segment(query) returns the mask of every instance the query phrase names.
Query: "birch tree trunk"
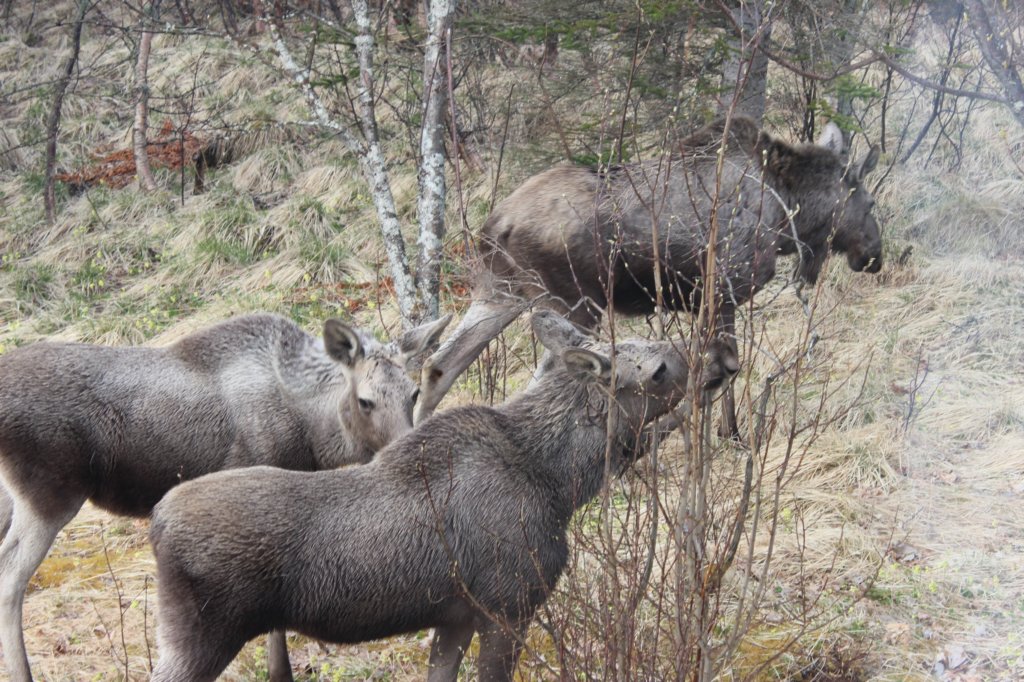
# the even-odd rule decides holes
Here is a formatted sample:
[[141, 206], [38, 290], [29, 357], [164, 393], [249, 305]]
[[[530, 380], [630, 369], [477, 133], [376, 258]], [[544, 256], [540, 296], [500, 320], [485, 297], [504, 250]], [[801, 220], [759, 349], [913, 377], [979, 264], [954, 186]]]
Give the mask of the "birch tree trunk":
[[54, 176], [56, 167], [56, 149], [59, 132], [62, 106], [67, 87], [78, 62], [84, 18], [90, 4], [90, 0], [79, 0], [71, 41], [72, 53], [65, 61], [60, 76], [55, 84], [54, 97], [47, 123], [47, 139], [45, 159], [44, 209], [47, 223], [53, 225], [56, 219]]
[[445, 177], [445, 127], [444, 120], [448, 95], [446, 64], [446, 34], [450, 28], [454, 7], [454, 0], [434, 0], [430, 5], [428, 19], [429, 32], [424, 55], [424, 116], [421, 130], [418, 211], [419, 226], [417, 276], [418, 293], [424, 319], [436, 319], [439, 313], [439, 293], [442, 252], [445, 229], [446, 186]]
[[374, 76], [373, 55], [374, 43], [367, 0], [352, 0], [352, 8], [358, 31], [355, 42], [360, 74], [357, 98], [359, 122], [365, 145], [364, 151], [359, 157], [381, 225], [382, 237], [389, 262], [404, 327], [411, 328], [426, 318], [418, 301], [389, 179], [379, 137], [374, 104]]
[[353, 129], [332, 115], [311, 84], [309, 67], [301, 67], [293, 57], [280, 31], [276, 18], [260, 17], [269, 28], [275, 50], [285, 71], [304, 94], [309, 108], [318, 124], [336, 133], [345, 145], [357, 158], [376, 210], [403, 325], [407, 328], [437, 317], [442, 238], [445, 230], [445, 192], [444, 113], [448, 97], [445, 40], [454, 11], [455, 0], [438, 0], [432, 4], [428, 15], [430, 31], [425, 49], [424, 70], [426, 91], [421, 141], [420, 196], [418, 206], [419, 226], [417, 278], [413, 278], [378, 131], [375, 107], [374, 42], [368, 0], [352, 0], [351, 7], [356, 26], [355, 49], [359, 71], [353, 108], [356, 114], [358, 130]]
[[148, 65], [153, 33], [144, 29], [141, 35], [137, 60], [135, 70], [135, 117], [133, 129], [133, 148], [137, 174], [142, 188], [146, 191], [155, 191], [157, 186], [149, 164], [147, 149], [148, 101], [149, 97], [148, 74]]

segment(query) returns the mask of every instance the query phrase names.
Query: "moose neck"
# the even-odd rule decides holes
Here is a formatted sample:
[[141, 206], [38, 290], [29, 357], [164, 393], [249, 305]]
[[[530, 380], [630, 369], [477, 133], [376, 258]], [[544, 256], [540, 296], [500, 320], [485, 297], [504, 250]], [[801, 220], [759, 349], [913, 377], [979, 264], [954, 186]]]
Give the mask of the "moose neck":
[[[513, 437], [519, 441], [520, 450], [530, 456], [527, 465], [540, 476], [550, 488], [554, 503], [568, 515], [591, 500], [600, 490], [606, 479], [606, 454], [609, 448], [611, 471], [619, 472], [621, 455], [630, 430], [618, 412], [609, 421], [608, 414], [610, 400], [601, 386], [572, 379], [565, 370], [556, 370], [549, 373], [534, 387], [499, 409], [518, 427]], [[609, 426], [613, 432], [609, 439]]]

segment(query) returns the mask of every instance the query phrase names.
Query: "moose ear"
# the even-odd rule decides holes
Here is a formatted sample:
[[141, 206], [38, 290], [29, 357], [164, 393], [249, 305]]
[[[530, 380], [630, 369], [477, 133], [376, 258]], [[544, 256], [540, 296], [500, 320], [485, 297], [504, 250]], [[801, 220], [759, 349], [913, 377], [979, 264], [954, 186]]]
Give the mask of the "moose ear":
[[819, 139], [818, 144], [837, 154], [843, 154], [844, 143], [843, 134], [836, 122], [830, 121], [825, 127]]
[[858, 176], [861, 180], [876, 167], [880, 156], [880, 149], [878, 145], [874, 145], [862, 162], [858, 172]]
[[571, 373], [578, 378], [586, 380], [596, 380], [607, 384], [611, 378], [611, 361], [605, 356], [587, 349], [577, 348], [567, 348], [561, 352], [561, 358]]
[[407, 366], [411, 360], [426, 352], [434, 349], [443, 332], [452, 319], [452, 315], [448, 314], [437, 320], [428, 322], [418, 326], [404, 333], [398, 341], [398, 345]]
[[324, 323], [324, 347], [329, 356], [346, 366], [351, 367], [364, 356], [364, 351], [362, 343], [356, 330], [337, 319], [331, 318]]
[[783, 181], [793, 175], [793, 168], [796, 161], [796, 152], [787, 142], [775, 139], [767, 133], [762, 132], [757, 145], [757, 150], [762, 156], [762, 163], [767, 174]]
[[547, 349], [556, 353], [562, 349], [581, 346], [587, 339], [587, 335], [572, 323], [551, 310], [539, 310], [532, 315], [532, 328], [540, 343]]

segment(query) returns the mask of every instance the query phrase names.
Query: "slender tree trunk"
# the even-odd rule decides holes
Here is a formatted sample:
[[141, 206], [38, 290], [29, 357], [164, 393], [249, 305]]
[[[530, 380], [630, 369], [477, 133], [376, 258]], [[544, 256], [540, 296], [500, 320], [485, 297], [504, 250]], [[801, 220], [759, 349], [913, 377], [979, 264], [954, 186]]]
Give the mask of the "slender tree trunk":
[[54, 97], [47, 123], [47, 135], [45, 171], [44, 206], [47, 223], [51, 225], [55, 223], [56, 215], [54, 180], [56, 164], [56, 152], [63, 100], [79, 58], [82, 29], [85, 15], [90, 5], [90, 0], [79, 0], [78, 11], [73, 28], [72, 39], [72, 53], [65, 61], [62, 73], [55, 85]]
[[723, 113], [731, 109], [736, 113], [744, 113], [760, 121], [765, 113], [768, 63], [768, 56], [758, 48], [762, 42], [770, 39], [771, 23], [765, 12], [764, 0], [741, 0], [738, 4], [727, 9], [731, 18], [729, 29], [729, 56], [722, 65], [722, 91], [719, 108]]
[[[840, 23], [840, 30], [833, 32], [832, 43], [832, 68], [837, 69], [850, 63], [853, 57], [857, 42], [860, 36], [860, 28], [863, 17], [863, 10], [861, 0], [844, 0], [840, 9], [840, 15], [837, 19]], [[839, 115], [848, 119], [854, 118], [853, 98], [850, 94], [841, 92], [837, 95], [836, 110]], [[843, 133], [843, 148], [849, 150], [853, 131], [844, 128]]]
[[352, 0], [352, 7], [358, 30], [355, 42], [360, 72], [360, 77], [357, 97], [361, 130], [366, 144], [359, 158], [381, 223], [382, 236], [390, 267], [404, 327], [413, 327], [424, 317], [417, 301], [414, 281], [411, 273], [387, 171], [385, 159], [380, 144], [375, 112], [374, 93], [373, 36], [367, 0]]
[[135, 118], [133, 132], [133, 146], [136, 169], [140, 184], [145, 191], [155, 191], [157, 186], [149, 164], [147, 149], [147, 131], [149, 88], [148, 83], [148, 65], [153, 33], [144, 29], [141, 35], [135, 71]]
[[986, 2], [982, 0], [966, 0], [965, 5], [972, 30], [977, 39], [982, 56], [998, 81], [1006, 97], [1009, 109], [1020, 125], [1024, 127], [1024, 79], [1011, 57], [1014, 52], [1007, 45], [1013, 41], [1012, 28], [1013, 24], [1009, 19], [1009, 11], [1021, 11], [1010, 6], [999, 7], [997, 3]]
[[419, 224], [417, 275], [418, 296], [423, 320], [437, 319], [439, 311], [440, 273], [445, 227], [446, 186], [445, 177], [445, 112], [449, 94], [447, 84], [446, 34], [449, 29], [454, 11], [455, 0], [434, 0], [430, 5], [428, 20], [429, 33], [425, 47], [424, 62], [425, 103], [423, 123], [421, 130], [418, 214]]

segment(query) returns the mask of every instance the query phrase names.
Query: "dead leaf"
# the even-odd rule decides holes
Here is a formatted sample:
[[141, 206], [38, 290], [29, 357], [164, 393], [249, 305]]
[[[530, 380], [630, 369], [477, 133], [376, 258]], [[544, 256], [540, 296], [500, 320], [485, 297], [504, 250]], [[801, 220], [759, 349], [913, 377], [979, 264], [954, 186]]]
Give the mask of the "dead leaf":
[[54, 656], [67, 655], [69, 651], [69, 642], [66, 636], [61, 636], [53, 645], [52, 649]]
[[912, 628], [910, 624], [898, 622], [892, 622], [885, 625], [886, 634], [885, 637], [887, 643], [895, 645], [902, 645], [909, 641]]

